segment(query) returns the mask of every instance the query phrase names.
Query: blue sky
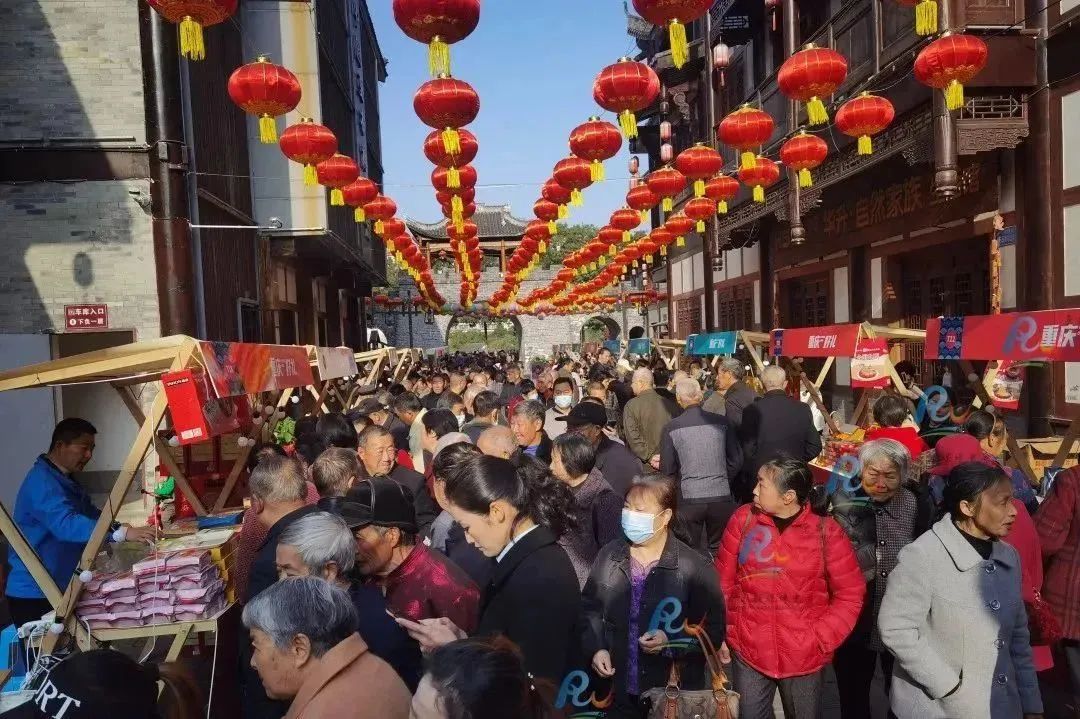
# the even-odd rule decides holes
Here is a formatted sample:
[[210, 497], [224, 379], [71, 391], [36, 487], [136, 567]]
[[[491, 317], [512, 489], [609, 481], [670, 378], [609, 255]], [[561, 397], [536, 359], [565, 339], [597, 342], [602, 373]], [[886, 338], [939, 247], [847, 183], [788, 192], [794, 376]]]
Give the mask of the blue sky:
[[[471, 36], [451, 47], [452, 75], [473, 84], [480, 96], [480, 116], [468, 127], [477, 137], [480, 149], [474, 164], [478, 172], [477, 202], [492, 204], [510, 203], [516, 216], [532, 219], [532, 205], [556, 162], [569, 154], [568, 137], [572, 129], [593, 114], [613, 122], [614, 116], [601, 110], [592, 99], [592, 84], [599, 69], [636, 50], [628, 34], [622, 0], [483, 0], [479, 26]], [[386, 191], [399, 205], [399, 215], [428, 222], [442, 218], [429, 181], [432, 167], [423, 154], [422, 143], [431, 129], [421, 123], [412, 110], [413, 93], [427, 78], [427, 47], [406, 37], [394, 22], [390, 0], [367, 0], [382, 51], [388, 62], [388, 80], [379, 88]], [[571, 208], [570, 221], [604, 225], [611, 212], [622, 205], [627, 187], [629, 153], [624, 151], [606, 163], [608, 180], [586, 189], [584, 207]]]

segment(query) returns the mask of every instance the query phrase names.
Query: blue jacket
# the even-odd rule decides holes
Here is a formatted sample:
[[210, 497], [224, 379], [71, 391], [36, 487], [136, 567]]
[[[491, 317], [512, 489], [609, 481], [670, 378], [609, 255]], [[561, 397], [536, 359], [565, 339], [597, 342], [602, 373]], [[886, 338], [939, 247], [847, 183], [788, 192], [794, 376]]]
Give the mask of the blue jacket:
[[[19, 490], [15, 503], [14, 520], [28, 542], [35, 550], [61, 591], [65, 589], [91, 536], [101, 511], [93, 504], [87, 492], [71, 478], [62, 472], [42, 455], [37, 460], [26, 476]], [[44, 594], [14, 549], [9, 548], [9, 561], [11, 570], [6, 587], [6, 595], [17, 598], [44, 598]]]

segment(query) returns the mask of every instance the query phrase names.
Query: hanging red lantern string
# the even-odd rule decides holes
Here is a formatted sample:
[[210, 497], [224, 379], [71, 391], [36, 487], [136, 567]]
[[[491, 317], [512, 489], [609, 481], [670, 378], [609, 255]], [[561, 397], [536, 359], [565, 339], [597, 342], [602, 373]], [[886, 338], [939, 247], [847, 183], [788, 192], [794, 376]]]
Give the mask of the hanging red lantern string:
[[915, 12], [915, 30], [917, 35], [924, 36], [935, 34], [938, 30], [938, 8], [936, 0], [897, 0], [898, 4], [914, 8]]
[[619, 230], [622, 234], [621, 238], [623, 243], [627, 243], [631, 241], [631, 232], [637, 228], [642, 222], [640, 213], [630, 208], [623, 208], [613, 212], [609, 219], [609, 225]]
[[652, 230], [649, 234], [650, 239], [658, 245], [660, 254], [663, 258], [667, 256], [667, 249], [675, 240], [675, 236], [668, 230], [662, 227]]
[[652, 192], [662, 199], [662, 210], [669, 213], [673, 208], [673, 198], [685, 189], [687, 184], [686, 177], [677, 170], [671, 167], [662, 167], [648, 174], [645, 179], [645, 183]]
[[260, 141], [265, 144], [274, 144], [278, 140], [275, 118], [294, 110], [301, 98], [301, 86], [296, 76], [288, 69], [270, 62], [266, 56], [259, 56], [256, 61], [239, 67], [230, 75], [227, 86], [228, 93], [233, 102], [246, 112], [259, 118]]
[[745, 103], [738, 109], [726, 116], [716, 128], [718, 137], [721, 142], [740, 151], [740, 167], [745, 168], [753, 167], [756, 151], [770, 139], [774, 130], [774, 120], [766, 113]]
[[353, 158], [337, 153], [316, 166], [317, 177], [319, 184], [331, 188], [330, 201], [331, 206], [345, 206], [344, 197], [341, 189], [357, 180], [359, 176], [359, 169]]
[[558, 207], [558, 219], [565, 219], [568, 215], [568, 210], [567, 206], [571, 200], [571, 191], [560, 184], [553, 177], [545, 182], [541, 189], [542, 198], [557, 205]]
[[606, 225], [599, 230], [597, 236], [599, 243], [606, 247], [609, 255], [612, 256], [616, 255], [620, 243], [623, 239], [624, 234], [622, 230], [611, 225]]
[[357, 180], [341, 189], [345, 204], [354, 208], [354, 221], [360, 224], [366, 220], [366, 213], [364, 207], [378, 196], [378, 187], [368, 178], [361, 176]]
[[393, 16], [404, 34], [414, 40], [428, 45], [428, 56], [429, 72], [433, 77], [450, 72], [450, 54], [449, 45], [460, 41], [472, 33], [478, 25], [480, 10], [480, 0], [393, 0]]
[[689, 59], [689, 47], [684, 24], [691, 22], [703, 16], [713, 6], [713, 0], [633, 0], [633, 5], [638, 14], [653, 24], [662, 27], [667, 25], [673, 65], [678, 69], [683, 67]]
[[705, 221], [712, 218], [716, 213], [716, 203], [712, 200], [706, 197], [691, 198], [683, 207], [683, 211], [688, 217], [696, 222], [696, 230], [699, 234], [704, 232], [706, 228]]
[[740, 188], [738, 181], [726, 175], [718, 174], [705, 183], [705, 196], [715, 203], [715, 210], [717, 214], [726, 214], [728, 210], [728, 202], [737, 196]]
[[474, 134], [464, 129], [458, 129], [459, 152], [452, 154], [445, 150], [440, 131], [434, 131], [426, 137], [423, 148], [426, 158], [435, 165], [449, 170], [448, 179], [451, 187], [456, 187], [457, 177], [457, 169], [472, 162], [478, 153], [478, 142]]
[[594, 83], [593, 96], [598, 105], [618, 115], [621, 128], [625, 137], [634, 139], [638, 134], [635, 113], [649, 107], [656, 99], [660, 91], [660, 81], [655, 72], [646, 64], [632, 61], [624, 57], [616, 63], [601, 70]]
[[570, 205], [581, 206], [583, 202], [581, 191], [592, 184], [592, 175], [589, 162], [576, 156], [570, 156], [557, 162], [552, 175], [556, 182], [571, 192]]
[[417, 115], [426, 125], [440, 131], [445, 152], [455, 156], [461, 152], [460, 136], [458, 130], [474, 121], [480, 110], [479, 98], [475, 90], [467, 83], [448, 76], [441, 76], [423, 84], [414, 95], [414, 110]]
[[662, 199], [650, 189], [646, 183], [642, 183], [633, 187], [627, 192], [626, 199], [626, 204], [639, 213], [642, 222], [648, 221], [648, 214]]
[[718, 172], [723, 168], [724, 162], [719, 152], [703, 143], [698, 143], [680, 153], [675, 160], [675, 168], [689, 180], [693, 180], [693, 189], [695, 197], [703, 197], [705, 189], [705, 180]]
[[405, 223], [397, 217], [392, 217], [383, 221], [381, 236], [385, 239], [391, 239], [407, 233], [407, 228]]
[[663, 226], [668, 231], [672, 233], [676, 238], [676, 247], [685, 247], [685, 235], [695, 228], [696, 222], [682, 213], [676, 213], [667, 218]]
[[236, 12], [239, 0], [148, 0], [149, 6], [171, 23], [179, 25], [180, 45], [180, 54], [192, 61], [199, 61], [205, 59], [205, 44], [203, 34], [203, 28], [219, 24], [232, 17]]
[[833, 95], [846, 78], [848, 67], [846, 59], [838, 52], [830, 48], [821, 48], [810, 44], [803, 49], [794, 53], [784, 62], [779, 71], [777, 79], [780, 90], [787, 97], [806, 104], [808, 125], [820, 125], [828, 123], [829, 117], [821, 98]]
[[598, 182], [603, 181], [605, 176], [603, 162], [617, 155], [622, 146], [622, 137], [618, 128], [613, 125], [594, 116], [571, 132], [569, 142], [571, 152], [578, 157], [591, 162], [590, 168], [592, 182]]
[[754, 202], [765, 203], [765, 189], [776, 183], [780, 178], [780, 171], [776, 163], [769, 159], [758, 155], [753, 166], [741, 168], [738, 173], [739, 178], [742, 183], [752, 188], [752, 194]]
[[397, 213], [397, 205], [393, 200], [380, 193], [371, 201], [364, 206], [364, 210], [368, 219], [375, 221], [374, 232], [382, 237], [384, 222], [390, 219]]
[[451, 170], [447, 168], [437, 167], [431, 172], [431, 184], [437, 191], [454, 196], [458, 194], [463, 190], [473, 190], [478, 179], [476, 169], [471, 165], [465, 165], [459, 168], [454, 168], [457, 181], [457, 185], [451, 185]]
[[811, 187], [813, 183], [810, 171], [821, 165], [828, 155], [828, 146], [824, 139], [801, 130], [798, 134], [787, 140], [780, 148], [780, 160], [790, 169], [797, 172], [799, 187]]
[[282, 134], [278, 144], [283, 153], [287, 158], [304, 166], [304, 184], [311, 186], [318, 184], [316, 165], [332, 157], [337, 150], [337, 138], [329, 128], [316, 123], [310, 118], [302, 118], [299, 123], [288, 127]]
[[872, 95], [866, 91], [846, 102], [836, 113], [835, 126], [844, 134], [857, 138], [857, 149], [859, 156], [872, 154], [872, 136], [879, 133], [888, 127], [894, 119], [895, 111], [891, 102], [884, 97]]
[[547, 243], [551, 238], [552, 235], [546, 222], [538, 220], [528, 222], [524, 235], [531, 237], [537, 241], [538, 245], [538, 252], [542, 254], [547, 251]]
[[552, 235], [557, 234], [557, 227], [556, 220], [559, 219], [559, 205], [542, 198], [535, 202], [533, 208], [534, 214], [538, 219], [547, 223], [549, 231]]
[[962, 34], [946, 34], [931, 43], [921, 50], [915, 62], [914, 69], [915, 78], [921, 83], [933, 88], [944, 90], [947, 109], [952, 110], [958, 109], [964, 105], [964, 93], [963, 86], [982, 70], [988, 59], [988, 49], [986, 43], [978, 36]]

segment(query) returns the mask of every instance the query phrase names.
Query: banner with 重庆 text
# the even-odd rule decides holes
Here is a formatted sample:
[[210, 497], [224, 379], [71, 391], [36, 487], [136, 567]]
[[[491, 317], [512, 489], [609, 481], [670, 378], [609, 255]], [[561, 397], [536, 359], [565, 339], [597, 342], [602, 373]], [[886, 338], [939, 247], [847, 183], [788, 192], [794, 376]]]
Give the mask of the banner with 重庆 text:
[[816, 327], [785, 329], [774, 329], [771, 334], [771, 355], [776, 356], [799, 357], [854, 357], [859, 333], [859, 325], [833, 325]]
[[737, 331], [723, 332], [691, 335], [687, 338], [685, 352], [689, 355], [707, 356], [714, 355], [726, 355], [733, 354], [737, 347]]
[[937, 360], [961, 360], [1066, 361], [1080, 361], [1080, 308], [1058, 310], [959, 317], [941, 317], [927, 321], [925, 358]]
[[199, 346], [204, 366], [218, 397], [223, 397], [303, 386], [313, 384], [314, 380], [305, 347], [300, 346], [200, 341]]

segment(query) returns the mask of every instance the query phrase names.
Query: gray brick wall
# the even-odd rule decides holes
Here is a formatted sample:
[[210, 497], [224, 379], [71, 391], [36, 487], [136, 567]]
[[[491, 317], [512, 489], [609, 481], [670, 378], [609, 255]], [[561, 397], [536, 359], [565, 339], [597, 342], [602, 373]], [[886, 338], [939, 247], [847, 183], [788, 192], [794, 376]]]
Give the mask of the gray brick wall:
[[139, 340], [159, 337], [160, 329], [150, 216], [140, 203], [149, 203], [149, 182], [145, 180], [68, 183], [43, 183], [24, 185], [0, 185], [0, 215], [3, 219], [0, 264], [0, 333], [34, 333], [64, 330], [64, 304], [108, 303], [112, 328], [134, 329]]
[[132, 137], [140, 144], [145, 140], [142, 82], [137, 1], [127, 0], [4, 0], [0, 6], [0, 140], [70, 137], [77, 138]]

